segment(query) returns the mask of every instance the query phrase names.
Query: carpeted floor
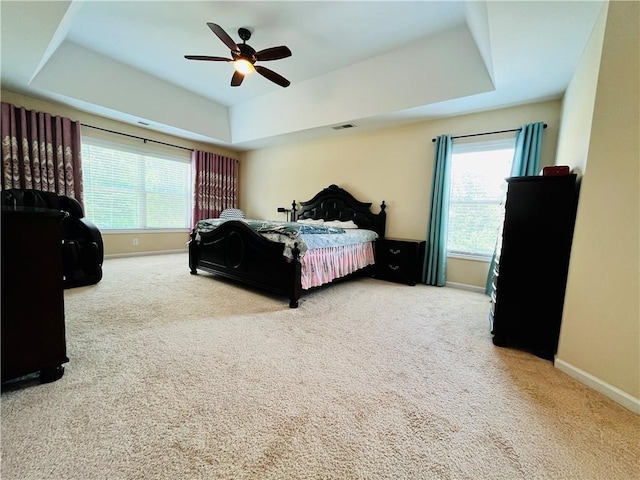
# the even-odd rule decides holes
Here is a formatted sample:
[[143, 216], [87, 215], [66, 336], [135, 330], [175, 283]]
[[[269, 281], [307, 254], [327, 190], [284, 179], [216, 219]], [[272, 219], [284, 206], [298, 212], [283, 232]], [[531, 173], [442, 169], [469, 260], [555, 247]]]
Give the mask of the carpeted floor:
[[409, 287], [366, 278], [357, 279], [304, 294], [299, 309], [289, 309], [285, 298], [253, 291], [205, 274], [190, 276], [185, 254], [106, 260], [101, 284], [65, 291], [68, 363], [64, 377], [53, 384], [28, 383], [2, 392], [2, 480], [190, 479], [640, 479], [640, 417], [553, 368], [551, 363], [524, 352], [493, 347], [488, 330], [488, 299], [484, 295], [450, 288]]

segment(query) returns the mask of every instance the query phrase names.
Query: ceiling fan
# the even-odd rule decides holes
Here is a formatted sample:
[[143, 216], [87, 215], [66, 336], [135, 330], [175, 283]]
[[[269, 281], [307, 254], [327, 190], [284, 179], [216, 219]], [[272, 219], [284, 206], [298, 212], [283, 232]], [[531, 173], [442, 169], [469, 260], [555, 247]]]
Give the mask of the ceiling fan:
[[251, 31], [245, 28], [239, 28], [238, 33], [243, 42], [238, 45], [233, 40], [219, 25], [212, 23], [207, 23], [208, 26], [231, 51], [231, 59], [223, 57], [195, 55], [185, 55], [185, 59], [195, 60], [229, 62], [233, 62], [235, 70], [231, 80], [231, 87], [238, 87], [243, 82], [245, 75], [250, 73], [254, 70], [269, 80], [283, 87], [289, 87], [290, 81], [270, 69], [255, 64], [256, 61], [266, 61], [282, 59], [293, 55], [287, 46], [279, 46], [265, 49], [257, 52], [245, 42], [251, 38]]

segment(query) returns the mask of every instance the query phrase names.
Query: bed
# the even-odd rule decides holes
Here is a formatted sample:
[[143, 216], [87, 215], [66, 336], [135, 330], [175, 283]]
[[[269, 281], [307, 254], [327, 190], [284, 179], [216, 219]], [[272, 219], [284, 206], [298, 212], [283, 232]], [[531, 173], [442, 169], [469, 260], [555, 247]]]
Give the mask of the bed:
[[[254, 287], [287, 296], [290, 308], [297, 308], [303, 291], [343, 278], [372, 272], [374, 260], [374, 246], [376, 238], [384, 238], [386, 223], [385, 203], [380, 204], [380, 213], [371, 212], [371, 203], [361, 202], [337, 185], [331, 185], [318, 193], [310, 200], [292, 204], [291, 222], [272, 222], [242, 219], [210, 219], [200, 221], [192, 231], [189, 243], [189, 264], [191, 275], [200, 270], [224, 277]], [[328, 246], [335, 240], [341, 239], [346, 245]], [[324, 276], [318, 274], [320, 270], [330, 272]], [[328, 262], [319, 268], [319, 262]]]

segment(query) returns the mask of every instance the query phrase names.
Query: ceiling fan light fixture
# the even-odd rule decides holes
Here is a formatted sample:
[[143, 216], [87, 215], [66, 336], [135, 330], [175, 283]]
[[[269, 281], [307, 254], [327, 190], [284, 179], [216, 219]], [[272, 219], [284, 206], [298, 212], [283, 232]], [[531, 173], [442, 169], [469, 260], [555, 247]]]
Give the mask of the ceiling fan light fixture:
[[238, 59], [234, 61], [234, 69], [239, 73], [240, 73], [244, 75], [252, 73], [255, 69], [252, 63], [249, 61], [245, 59]]
[[212, 31], [230, 50], [231, 58], [201, 55], [184, 55], [187, 60], [195, 60], [221, 62], [232, 62], [234, 65], [234, 73], [230, 82], [231, 87], [237, 87], [241, 85], [245, 76], [255, 71], [268, 80], [282, 87], [288, 87], [291, 82], [277, 73], [261, 65], [254, 66], [254, 63], [283, 59], [291, 56], [292, 54], [289, 48], [285, 46], [278, 46], [264, 49], [257, 52], [249, 45], [245, 42], [251, 38], [251, 31], [246, 28], [239, 28], [238, 33], [243, 42], [237, 45], [234, 41], [219, 25], [209, 22], [206, 24]]

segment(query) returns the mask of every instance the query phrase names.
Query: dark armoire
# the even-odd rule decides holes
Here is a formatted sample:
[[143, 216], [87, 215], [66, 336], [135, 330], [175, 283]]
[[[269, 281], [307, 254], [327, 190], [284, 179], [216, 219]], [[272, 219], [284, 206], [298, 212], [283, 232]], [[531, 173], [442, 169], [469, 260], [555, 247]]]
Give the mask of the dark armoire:
[[575, 174], [568, 175], [517, 177], [509, 178], [505, 208], [505, 216], [493, 276], [493, 289], [490, 319], [493, 343], [498, 346], [511, 346], [531, 351], [539, 357], [552, 360], [557, 350], [576, 212], [578, 196], [578, 188]]

